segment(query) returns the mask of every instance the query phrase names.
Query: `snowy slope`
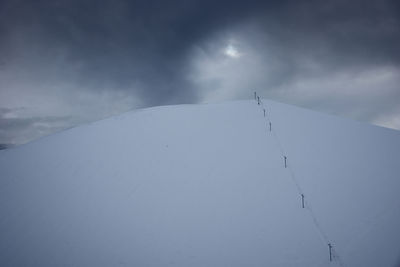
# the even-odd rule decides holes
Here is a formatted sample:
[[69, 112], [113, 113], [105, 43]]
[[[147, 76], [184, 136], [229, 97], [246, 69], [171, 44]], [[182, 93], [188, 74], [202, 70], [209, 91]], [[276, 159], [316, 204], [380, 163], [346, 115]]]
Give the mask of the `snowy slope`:
[[[0, 151], [0, 266], [291, 266], [395, 266], [400, 263], [400, 132], [368, 125], [264, 100], [261, 106], [253, 101], [242, 101], [213, 105], [189, 105], [158, 107], [131, 112], [105, 120], [68, 130], [13, 149]], [[332, 261], [330, 263], [328, 243], [332, 243]], [[301, 193], [305, 198], [305, 208], [302, 208]], [[285, 169], [283, 156], [288, 156]], [[269, 132], [269, 121], [273, 128]]]

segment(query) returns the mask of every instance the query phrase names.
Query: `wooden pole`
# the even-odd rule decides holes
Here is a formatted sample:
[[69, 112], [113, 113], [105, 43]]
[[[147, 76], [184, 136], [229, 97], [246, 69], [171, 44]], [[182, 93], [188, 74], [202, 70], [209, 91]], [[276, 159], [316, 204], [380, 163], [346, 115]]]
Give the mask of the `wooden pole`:
[[258, 101], [258, 105], [260, 105], [260, 98], [261, 97], [257, 96]]
[[302, 200], [302, 208], [305, 208], [304, 201], [304, 194], [301, 194]]
[[287, 168], [287, 157], [285, 155], [284, 158], [285, 168]]
[[329, 245], [329, 253], [330, 261], [332, 261], [332, 246], [329, 242], [328, 247]]
[[270, 121], [269, 124], [269, 130], [272, 131], [272, 125]]

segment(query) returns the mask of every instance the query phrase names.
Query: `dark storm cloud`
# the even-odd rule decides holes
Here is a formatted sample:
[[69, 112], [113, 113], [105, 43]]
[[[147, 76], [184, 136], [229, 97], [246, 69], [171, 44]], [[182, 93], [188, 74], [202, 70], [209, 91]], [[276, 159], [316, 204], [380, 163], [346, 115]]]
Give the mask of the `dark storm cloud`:
[[[3, 3], [1, 16], [2, 34], [10, 41], [2, 44], [3, 59], [13, 61], [21, 52], [25, 58], [21, 59], [25, 67], [39, 67], [43, 76], [47, 74], [63, 78], [71, 78], [78, 73], [77, 81], [82, 86], [93, 88], [101, 88], [104, 81], [112, 81], [119, 88], [130, 88], [132, 83], [139, 83], [138, 93], [151, 105], [183, 101], [196, 101], [196, 92], [185, 80], [187, 53], [192, 44], [231, 22], [234, 22], [254, 7], [250, 4], [243, 6], [225, 1], [221, 1], [216, 4], [210, 1], [37, 1], [7, 1]], [[57, 74], [52, 71], [54, 67], [58, 70]]]
[[[353, 112], [339, 92], [337, 101], [330, 93], [324, 96], [324, 90], [330, 86], [329, 75], [339, 81], [345, 72], [350, 74], [344, 78], [353, 82], [352, 76], [364, 79], [371, 70], [390, 70], [392, 81], [376, 83], [390, 87], [392, 91], [376, 103], [371, 100], [370, 108], [353, 117], [369, 120], [381, 109], [396, 110], [396, 102], [386, 107], [382, 103], [390, 99], [395, 102], [397, 73], [400, 62], [400, 21], [400, 4], [396, 1], [361, 0], [349, 1], [340, 0], [328, 1], [205, 1], [184, 0], [164, 1], [158, 0], [136, 1], [121, 0], [99, 1], [90, 0], [50, 1], [7, 0], [0, 3], [0, 107], [46, 107], [55, 101], [61, 104], [49, 107], [46, 114], [19, 117], [19, 123], [32, 128], [32, 118], [53, 117], [72, 117], [72, 110], [85, 115], [85, 120], [99, 118], [88, 114], [102, 111], [104, 116], [120, 112], [129, 108], [167, 104], [194, 103], [206, 100], [207, 90], [230, 90], [230, 98], [241, 98], [253, 88], [246, 88], [239, 92], [235, 86], [263, 88], [262, 95], [312, 107], [324, 105], [328, 110], [336, 108]], [[237, 37], [248, 55], [253, 55], [254, 60], [240, 63], [245, 71], [216, 69], [216, 77], [200, 80], [196, 78], [203, 75], [193, 68], [204, 63], [195, 51], [199, 51], [215, 60], [219, 57], [213, 49], [225, 45], [230, 36]], [[306, 99], [296, 96], [304, 93], [299, 89], [304, 83], [318, 89], [318, 94], [309, 92], [315, 96]], [[18, 135], [18, 131], [3, 122], [2, 130]], [[225, 89], [215, 88], [225, 84], [230, 85]], [[290, 90], [290, 97], [281, 94]]]
[[259, 11], [253, 26], [259, 31], [251, 37], [259, 41], [261, 46], [271, 45], [274, 53], [280, 56], [285, 65], [285, 74], [286, 79], [298, 74], [302, 74], [300, 70], [305, 66], [295, 60], [302, 58], [316, 59], [326, 70], [342, 69], [350, 66], [382, 65], [400, 65], [400, 55], [398, 47], [400, 47], [400, 4], [395, 1], [361, 1], [357, 0], [349, 1], [336, 0], [334, 1], [298, 1], [279, 6], [271, 12], [267, 10]]
[[[399, 86], [400, 76], [400, 55], [398, 51], [400, 40], [399, 2], [391, 1], [297, 1], [275, 6], [273, 10], [261, 7], [235, 32], [240, 44], [247, 43], [247, 47], [243, 47], [244, 55], [238, 62], [249, 65], [241, 68], [236, 66], [224, 67], [226, 74], [219, 77], [203, 71], [208, 79], [221, 82], [213, 84], [228, 88], [223, 91], [231, 91], [221, 96], [234, 98], [231, 92], [235, 86], [242, 87], [252, 87], [267, 97], [325, 111], [400, 129], [400, 90]], [[248, 79], [236, 78], [237, 74], [250, 77]], [[212, 66], [207, 59], [203, 69]], [[252, 56], [252, 63], [246, 62], [248, 55]], [[249, 90], [243, 90], [245, 95], [249, 95]]]

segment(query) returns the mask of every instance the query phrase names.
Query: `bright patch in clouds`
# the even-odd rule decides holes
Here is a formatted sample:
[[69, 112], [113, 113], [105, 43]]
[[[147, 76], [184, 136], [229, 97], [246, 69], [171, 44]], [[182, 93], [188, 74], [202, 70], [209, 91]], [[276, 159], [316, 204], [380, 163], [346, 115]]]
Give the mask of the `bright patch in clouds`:
[[241, 55], [237, 49], [236, 47], [231, 44], [230, 44], [225, 48], [224, 53], [224, 54], [232, 58], [239, 58]]

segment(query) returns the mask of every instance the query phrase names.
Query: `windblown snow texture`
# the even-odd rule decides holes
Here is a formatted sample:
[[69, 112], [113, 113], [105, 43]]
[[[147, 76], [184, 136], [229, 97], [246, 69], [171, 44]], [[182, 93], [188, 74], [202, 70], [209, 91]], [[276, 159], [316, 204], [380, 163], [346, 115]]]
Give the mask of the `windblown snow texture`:
[[[7, 266], [242, 266], [394, 266], [400, 262], [400, 201], [398, 191], [400, 187], [400, 136], [399, 132], [313, 112], [286, 105], [263, 100], [261, 106], [255, 101], [242, 101], [213, 105], [188, 105], [159, 107], [130, 112], [122, 115], [55, 134], [22, 146], [0, 151], [0, 266]], [[329, 261], [328, 241], [334, 249], [332, 262]], [[305, 209], [300, 195], [304, 193]], [[283, 156], [288, 156], [286, 169]]]

